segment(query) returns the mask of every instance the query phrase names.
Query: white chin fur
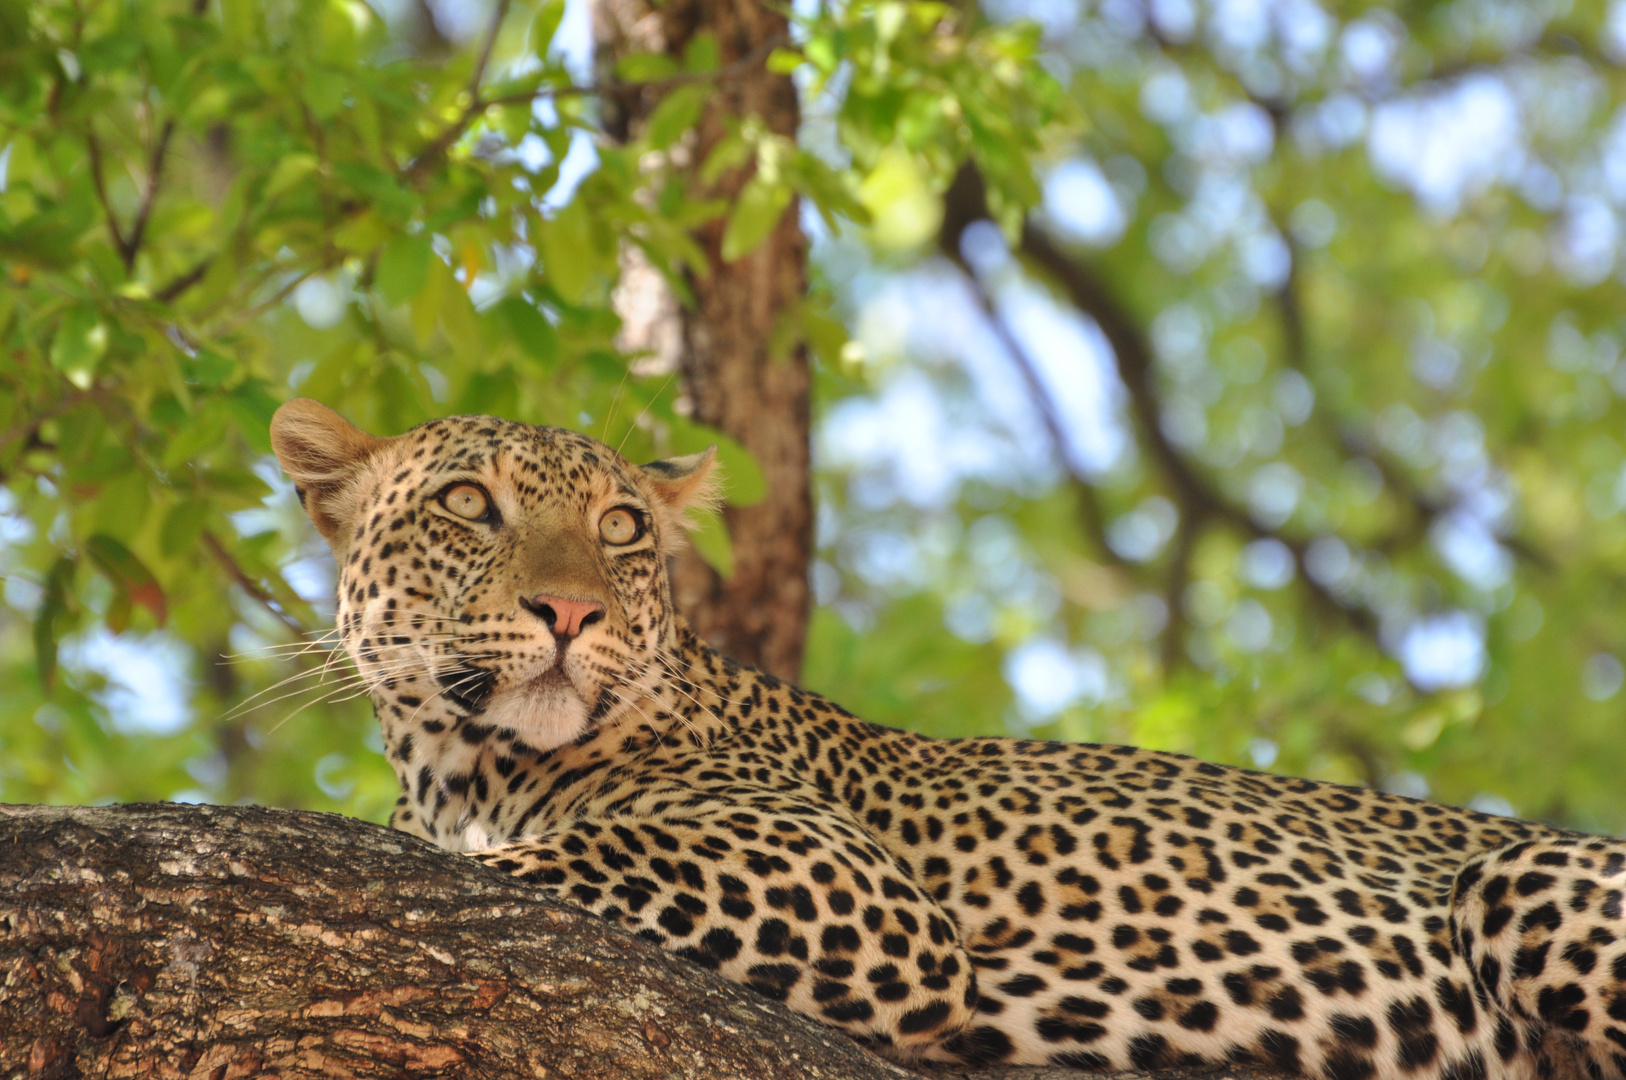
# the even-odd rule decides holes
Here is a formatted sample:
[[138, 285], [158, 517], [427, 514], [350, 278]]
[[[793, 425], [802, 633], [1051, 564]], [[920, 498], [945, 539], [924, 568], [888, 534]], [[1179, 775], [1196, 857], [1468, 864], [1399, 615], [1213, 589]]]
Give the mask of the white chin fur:
[[494, 694], [487, 702], [485, 709], [477, 722], [513, 729], [525, 743], [539, 750], [549, 750], [573, 741], [588, 728], [588, 707], [574, 691], [565, 686], [541, 688], [522, 687]]

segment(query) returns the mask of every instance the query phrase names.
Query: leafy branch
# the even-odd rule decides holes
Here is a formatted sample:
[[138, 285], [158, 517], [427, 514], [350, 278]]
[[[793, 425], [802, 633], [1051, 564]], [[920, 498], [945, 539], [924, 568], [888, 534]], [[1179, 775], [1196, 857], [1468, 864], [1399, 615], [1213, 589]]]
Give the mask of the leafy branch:
[[[1380, 550], [1395, 550], [1414, 542], [1436, 521], [1457, 509], [1457, 504], [1429, 493], [1348, 416], [1334, 415], [1330, 429], [1336, 432], [1337, 449], [1347, 457], [1371, 461], [1386, 485], [1398, 493], [1413, 514], [1416, 525], [1410, 534], [1380, 538], [1370, 546]], [[1289, 248], [1289, 269], [1284, 281], [1273, 297], [1282, 327], [1284, 363], [1314, 385], [1317, 381], [1310, 359], [1310, 347], [1300, 288], [1301, 252], [1286, 230], [1278, 228]], [[1558, 564], [1549, 554], [1522, 537], [1511, 533], [1498, 536], [1498, 542], [1523, 563], [1543, 572], [1553, 572]], [[1324, 394], [1316, 393], [1312, 411], [1323, 410]]]
[[[1191, 558], [1203, 531], [1213, 522], [1225, 523], [1253, 537], [1275, 539], [1288, 549], [1310, 593], [1322, 609], [1335, 614], [1375, 643], [1379, 643], [1379, 623], [1372, 611], [1339, 595], [1307, 571], [1309, 541], [1260, 524], [1242, 507], [1232, 502], [1166, 437], [1161, 424], [1162, 407], [1153, 380], [1153, 353], [1141, 327], [1109, 288], [1091, 270], [1060, 249], [1032, 220], [1025, 220], [1022, 226], [1016, 254], [1051, 280], [1075, 308], [1094, 319], [1111, 348], [1117, 374], [1128, 393], [1129, 411], [1149, 455], [1171, 488], [1180, 517], [1168, 575], [1169, 609], [1162, 650], [1166, 663], [1183, 652], [1184, 619], [1181, 609], [1185, 582], [1189, 581]], [[985, 184], [974, 163], [963, 166], [945, 195], [940, 247], [957, 253], [964, 232], [972, 223], [989, 218]], [[1065, 435], [1053, 403], [1040, 407], [1055, 438]], [[1030, 378], [1029, 389], [1049, 397], [1037, 378]], [[983, 303], [991, 311], [992, 305], [984, 295]]]
[[459, 117], [451, 124], [415, 158], [405, 171], [406, 179], [415, 182], [439, 161], [441, 155], [455, 143], [476, 117], [493, 103], [480, 97], [480, 86], [490, 61], [500, 29], [510, 10], [512, 0], [499, 0], [484, 38], [466, 91], [468, 101]]
[[[458, 117], [415, 157], [405, 171], [407, 180], [415, 180], [432, 168], [443, 154], [463, 136], [474, 119], [488, 108], [524, 104], [543, 99], [558, 99], [570, 97], [617, 97], [640, 93], [660, 93], [690, 85], [723, 83], [740, 77], [758, 68], [786, 39], [781, 35], [767, 40], [740, 58], [711, 72], [683, 72], [648, 81], [555, 85], [547, 85], [528, 90], [483, 99], [477, 92], [477, 84], [484, 72], [484, 57], [489, 54], [490, 37], [482, 56], [482, 63], [477, 66], [475, 84], [471, 86], [469, 103]], [[500, 21], [493, 23], [493, 32]]]

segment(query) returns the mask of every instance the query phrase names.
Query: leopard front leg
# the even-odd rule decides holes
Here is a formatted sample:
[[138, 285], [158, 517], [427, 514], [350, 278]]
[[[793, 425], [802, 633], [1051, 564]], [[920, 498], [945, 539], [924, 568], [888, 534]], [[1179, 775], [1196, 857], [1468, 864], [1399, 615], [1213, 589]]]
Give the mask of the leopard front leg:
[[1494, 1044], [1486, 1056], [1502, 1065], [1492, 1076], [1626, 1078], [1626, 922], [1622, 922], [1626, 890], [1626, 842], [1578, 836], [1517, 843], [1473, 858], [1459, 871], [1453, 891], [1452, 930], [1456, 948], [1472, 968], [1481, 1005], [1491, 1014]]
[[541, 886], [550, 895], [573, 902], [897, 1058], [912, 1059], [967, 1025], [976, 1003], [975, 979], [951, 918], [917, 887], [906, 869], [853, 825], [818, 807], [777, 796], [741, 804], [673, 808], [655, 815], [572, 820], [536, 837], [473, 853], [473, 858]]

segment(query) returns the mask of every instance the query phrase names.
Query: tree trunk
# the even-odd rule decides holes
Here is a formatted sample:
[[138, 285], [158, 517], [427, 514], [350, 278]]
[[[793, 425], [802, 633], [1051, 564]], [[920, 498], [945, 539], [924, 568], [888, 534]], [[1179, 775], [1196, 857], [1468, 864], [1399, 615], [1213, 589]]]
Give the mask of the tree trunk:
[[[847, 1038], [586, 913], [539, 899], [526, 884], [397, 832], [339, 816], [264, 808], [163, 805], [88, 808], [0, 806], [0, 1077], [63, 1080], [87, 1076], [208, 1080], [396, 1077], [761, 1080], [907, 1080], [914, 1075], [869, 1053]], [[1060, 1080], [1103, 1076], [1056, 1069], [950, 1070], [924, 1074], [944, 1080]]]
[[[764, 244], [732, 264], [721, 259], [722, 219], [701, 227], [696, 238], [707, 257], [707, 272], [688, 281], [696, 303], [676, 316], [681, 322], [679, 366], [694, 418], [731, 436], [751, 452], [765, 475], [767, 497], [752, 507], [729, 507], [724, 516], [734, 543], [733, 573], [725, 580], [691, 551], [677, 559], [673, 580], [675, 602], [699, 633], [721, 652], [790, 680], [798, 677], [810, 604], [808, 572], [813, 540], [809, 439], [809, 367], [805, 348], [798, 342], [784, 358], [770, 358], [770, 338], [805, 295], [807, 245], [793, 204]], [[672, 0], [653, 8], [643, 0], [594, 0], [594, 25], [601, 72], [613, 71], [615, 58], [630, 52], [660, 52], [679, 58], [698, 35], [709, 34], [717, 41], [723, 66], [746, 62], [719, 83], [691, 144], [679, 150], [696, 167], [727, 132], [727, 120], [757, 117], [766, 129], [794, 139], [800, 119], [796, 93], [789, 76], [770, 74], [761, 64], [774, 44], [788, 41], [787, 23], [778, 6], [755, 0]], [[607, 99], [606, 129], [614, 136], [634, 132], [660, 98], [651, 93], [625, 93]], [[704, 196], [734, 201], [755, 166], [727, 170]]]

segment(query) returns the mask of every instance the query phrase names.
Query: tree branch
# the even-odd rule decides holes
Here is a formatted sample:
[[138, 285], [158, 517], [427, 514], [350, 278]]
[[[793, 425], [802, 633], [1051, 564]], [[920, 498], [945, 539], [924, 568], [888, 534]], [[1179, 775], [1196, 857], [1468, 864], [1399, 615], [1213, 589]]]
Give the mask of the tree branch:
[[[1093, 318], [1110, 344], [1119, 377], [1128, 392], [1130, 412], [1154, 463], [1173, 490], [1182, 518], [1223, 521], [1254, 537], [1276, 539], [1290, 550], [1308, 590], [1323, 609], [1338, 616], [1380, 645], [1378, 620], [1367, 608], [1347, 601], [1313, 577], [1306, 566], [1308, 543], [1259, 524], [1242, 508], [1232, 503], [1184, 457], [1162, 430], [1158, 395], [1153, 384], [1153, 360], [1151, 348], [1135, 320], [1091, 270], [1062, 251], [1031, 220], [1024, 221], [1017, 252], [1026, 262], [1044, 272], [1077, 309]], [[958, 238], [971, 223], [988, 218], [985, 184], [974, 164], [964, 164], [945, 196], [943, 235]]]
[[1130, 564], [1115, 552], [1106, 539], [1104, 516], [1094, 485], [1073, 461], [1064, 421], [1058, 412], [1053, 396], [1045, 386], [1031, 358], [1013, 333], [1007, 321], [961, 253], [957, 239], [950, 245], [946, 230], [942, 235], [941, 251], [962, 271], [969, 291], [979, 307], [987, 323], [1011, 359], [1025, 385], [1058, 456], [1059, 461], [1079, 499], [1082, 524], [1102, 559], [1126, 569]]
[[[1345, 416], [1333, 416], [1333, 424], [1339, 449], [1347, 456], [1363, 458], [1373, 463], [1387, 485], [1397, 492], [1411, 509], [1419, 524], [1414, 535], [1421, 536], [1434, 521], [1455, 509], [1455, 504], [1430, 495], [1362, 430]], [[1277, 226], [1288, 244], [1289, 266], [1287, 278], [1273, 296], [1282, 326], [1284, 363], [1315, 385], [1316, 380], [1309, 359], [1310, 348], [1300, 289], [1301, 252], [1284, 230]], [[1516, 535], [1497, 536], [1498, 541], [1520, 560], [1541, 571], [1552, 572], [1557, 568], [1555, 560], [1536, 546]], [[1392, 537], [1374, 544], [1380, 551], [1396, 547], [1406, 541], [1401, 537]], [[1313, 410], [1321, 410], [1324, 397], [1317, 393]]]
[[568, 1076], [584, 1080], [793, 1080], [811, 1076], [909, 1080], [911, 1074], [775, 1002], [576, 908], [544, 900], [528, 884], [406, 835], [335, 815], [248, 807], [163, 806], [0, 807], [0, 968], [12, 976], [0, 998], [0, 1067], [7, 1076], [343, 1076], [366, 1080], [406, 1076], [519, 1077]]
[[1207, 521], [1206, 515], [1184, 511], [1179, 516], [1170, 550], [1168, 575], [1164, 595], [1166, 619], [1160, 638], [1161, 666], [1166, 675], [1186, 664], [1185, 638], [1188, 624], [1184, 608], [1185, 592], [1190, 582], [1192, 557]]
[[[84, 1076], [280, 1076], [288, 1080], [390, 1080], [404, 1076], [482, 1077], [491, 1080], [568, 1076], [580, 1080], [1072, 1080], [1198, 1080], [1213, 1074], [1204, 1067], [1082, 1073], [1062, 1067], [921, 1066], [910, 1072], [786, 1007], [572, 905], [542, 898], [533, 886], [405, 834], [337, 815], [254, 807], [159, 804], [97, 807], [0, 806], [0, 969], [10, 976], [0, 1000], [0, 1071], [45, 1080]], [[1237, 1080], [1266, 1080], [1280, 1075], [1237, 1065], [1224, 1072]]]
[[143, 244], [151, 213], [158, 193], [161, 176], [175, 128], [175, 121], [171, 119], [165, 122], [149, 160], [146, 182], [134, 221], [127, 235], [120, 227], [108, 198], [103, 175], [101, 145], [93, 131], [87, 131], [87, 142], [93, 186], [114, 244], [126, 273], [132, 272], [136, 259]]

